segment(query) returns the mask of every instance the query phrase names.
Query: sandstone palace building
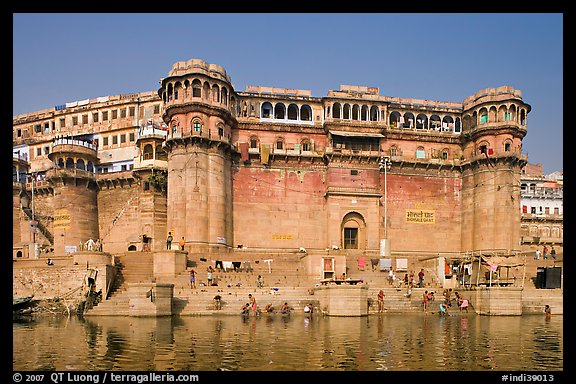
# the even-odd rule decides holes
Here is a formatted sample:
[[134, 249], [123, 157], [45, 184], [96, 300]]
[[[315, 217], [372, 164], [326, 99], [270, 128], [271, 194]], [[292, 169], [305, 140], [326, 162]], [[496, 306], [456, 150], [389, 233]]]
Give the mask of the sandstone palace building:
[[236, 90], [223, 67], [196, 59], [175, 63], [156, 91], [109, 96], [83, 100], [13, 117], [13, 258], [32, 258], [43, 252], [57, 256], [71, 254], [89, 239], [100, 241], [104, 252], [117, 253], [165, 250], [168, 232], [173, 234], [172, 248], [184, 237], [187, 253], [217, 258], [243, 253], [311, 255], [377, 258], [386, 257], [413, 260], [437, 255], [456, 256], [472, 252], [502, 252], [510, 254], [520, 251], [520, 175], [528, 158], [521, 152], [531, 106], [523, 101], [521, 91], [508, 86], [484, 89], [458, 102], [450, 102], [383, 96], [378, 88], [343, 85], [322, 97], [315, 97], [307, 90], [249, 86], [243, 91]]

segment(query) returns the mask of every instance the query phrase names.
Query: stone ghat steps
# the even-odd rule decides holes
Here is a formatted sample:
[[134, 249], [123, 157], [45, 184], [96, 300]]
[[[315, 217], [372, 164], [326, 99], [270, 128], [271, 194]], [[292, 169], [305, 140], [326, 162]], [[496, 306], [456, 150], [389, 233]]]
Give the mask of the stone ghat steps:
[[88, 315], [101, 315], [105, 316], [109, 315], [128, 316], [130, 307], [129, 306], [129, 302], [132, 295], [131, 293], [124, 289], [124, 290], [116, 292], [107, 299], [101, 302], [86, 313]]
[[530, 289], [524, 289], [522, 293], [522, 313], [543, 313], [544, 309], [542, 303], [550, 305], [553, 314], [563, 314], [563, 290], [559, 288], [551, 289], [537, 289], [534, 288]]
[[129, 252], [116, 257], [117, 263], [120, 267], [122, 277], [124, 282], [142, 282], [149, 281], [153, 275], [153, 254], [149, 252]]
[[[242, 306], [249, 302], [248, 294], [252, 294], [256, 300], [259, 309], [263, 310], [267, 304], [272, 304], [275, 309], [279, 310], [283, 303], [287, 302], [290, 307], [297, 311], [303, 312], [303, 309], [306, 304], [311, 303], [317, 308], [319, 304], [317, 298], [309, 293], [308, 289], [302, 288], [280, 288], [276, 291], [261, 289], [240, 288], [228, 289], [214, 289], [218, 287], [210, 287], [210, 289], [193, 289], [182, 292], [175, 292], [175, 299], [173, 305], [173, 310], [175, 314], [182, 315], [190, 315], [220, 313], [225, 314], [239, 314]], [[219, 294], [222, 298], [220, 310], [214, 310], [213, 297]]]
[[[296, 287], [279, 287], [275, 289], [268, 287], [263, 288], [243, 287], [224, 288], [216, 287], [205, 287], [193, 289], [186, 287], [174, 288], [173, 313], [177, 315], [207, 315], [216, 313], [225, 314], [239, 314], [241, 307], [249, 301], [248, 295], [253, 294], [261, 311], [269, 302], [277, 311], [285, 301], [294, 311], [303, 313], [303, 309], [306, 304], [312, 303], [316, 311], [321, 310], [318, 299], [312, 288]], [[385, 312], [414, 312], [423, 311], [421, 297], [424, 289], [415, 289], [411, 298], [404, 297], [405, 291], [394, 288], [383, 288], [385, 293], [384, 306]], [[129, 315], [130, 299], [141, 298], [141, 293], [126, 290], [116, 294], [89, 311], [87, 315], [114, 315], [125, 316]], [[380, 288], [368, 288], [369, 313], [377, 313], [377, 295]], [[222, 305], [220, 310], [214, 309], [213, 297], [219, 294], [222, 298]]]
[[[291, 271], [278, 271], [271, 274], [266, 273], [261, 275], [263, 279], [265, 287], [278, 286], [299, 287], [303, 287], [307, 288], [312, 287], [318, 282], [318, 279], [312, 279], [306, 276], [302, 276], [299, 272]], [[257, 288], [258, 274], [251, 272], [237, 272], [231, 271], [229, 272], [214, 272], [213, 277], [219, 288], [228, 288], [228, 286], [236, 287], [239, 285], [242, 287], [248, 287]], [[160, 277], [156, 278], [156, 282], [172, 283], [177, 288], [181, 287], [186, 288], [190, 288], [189, 277], [189, 271], [185, 271], [172, 278], [166, 278]], [[198, 272], [196, 278], [196, 287], [202, 287], [202, 284], [207, 285], [206, 272]]]

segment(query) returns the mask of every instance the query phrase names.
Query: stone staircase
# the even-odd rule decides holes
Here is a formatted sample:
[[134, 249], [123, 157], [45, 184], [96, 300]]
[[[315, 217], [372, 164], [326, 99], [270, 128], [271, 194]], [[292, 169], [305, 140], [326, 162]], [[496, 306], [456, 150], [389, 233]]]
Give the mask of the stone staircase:
[[129, 311], [129, 303], [131, 296], [127, 289], [127, 284], [132, 283], [153, 282], [153, 254], [150, 252], [129, 252], [116, 256], [116, 264], [118, 268], [117, 276], [107, 300], [101, 302], [87, 312], [90, 315], [128, 315]]
[[[173, 284], [173, 314], [181, 315], [239, 314], [241, 306], [248, 302], [248, 294], [253, 294], [261, 310], [269, 303], [278, 310], [285, 301], [297, 312], [302, 313], [304, 306], [311, 302], [318, 310], [318, 300], [314, 295], [314, 288], [319, 284], [320, 278], [306, 275], [301, 260], [303, 255], [297, 252], [267, 254], [255, 252], [233, 252], [223, 260], [241, 262], [241, 268], [237, 270], [217, 270], [212, 274], [218, 286], [206, 286], [207, 267], [214, 264], [209, 255], [199, 254], [188, 254], [187, 269], [173, 277], [153, 277], [153, 254], [149, 252], [129, 252], [117, 256], [119, 271], [115, 287], [109, 297], [88, 312], [89, 315], [129, 315], [131, 292], [126, 289], [129, 283], [166, 283]], [[434, 284], [426, 284], [425, 288], [414, 288], [410, 298], [405, 297], [406, 287], [398, 282], [398, 287], [389, 285], [388, 273], [375, 269], [368, 265], [362, 270], [357, 268], [356, 257], [347, 257], [347, 277], [354, 279], [362, 279], [368, 286], [369, 314], [377, 313], [377, 293], [382, 288], [385, 293], [384, 305], [386, 313], [414, 313], [423, 311], [422, 296], [425, 290], [436, 291], [436, 301], [430, 306], [430, 311], [437, 311], [438, 304], [443, 301], [442, 288]], [[542, 313], [542, 301], [548, 302], [555, 314], [563, 313], [562, 291], [558, 289], [534, 289], [529, 281], [529, 276], [535, 276], [537, 267], [546, 266], [558, 266], [559, 260], [533, 260], [527, 260], [527, 276], [526, 287], [523, 293], [523, 313]], [[196, 288], [191, 288], [189, 282], [189, 269], [196, 270]], [[213, 299], [216, 295], [222, 296], [222, 305], [220, 310], [214, 310]], [[264, 287], [257, 287], [258, 274], [264, 278]], [[245, 261], [250, 261], [251, 270], [244, 269]], [[460, 293], [470, 300], [465, 289], [460, 289]], [[403, 278], [405, 272], [397, 273], [399, 279]], [[263, 260], [272, 259], [270, 266]], [[432, 271], [426, 271], [428, 276], [432, 275]]]
[[525, 288], [522, 293], [522, 314], [541, 314], [544, 312], [543, 303], [550, 305], [553, 314], [563, 314], [563, 289], [559, 288], [547, 289]]

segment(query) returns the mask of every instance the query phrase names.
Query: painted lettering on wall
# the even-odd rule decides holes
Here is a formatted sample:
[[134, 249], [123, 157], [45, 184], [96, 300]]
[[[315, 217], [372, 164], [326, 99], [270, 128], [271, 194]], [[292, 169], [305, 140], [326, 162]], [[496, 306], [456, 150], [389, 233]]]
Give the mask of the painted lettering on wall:
[[410, 209], [406, 209], [406, 223], [431, 224], [435, 224], [435, 210]]
[[293, 240], [293, 234], [272, 234], [272, 240]]
[[71, 221], [70, 216], [68, 209], [59, 209], [55, 210], [54, 215], [53, 228], [63, 230], [70, 229], [70, 225]]

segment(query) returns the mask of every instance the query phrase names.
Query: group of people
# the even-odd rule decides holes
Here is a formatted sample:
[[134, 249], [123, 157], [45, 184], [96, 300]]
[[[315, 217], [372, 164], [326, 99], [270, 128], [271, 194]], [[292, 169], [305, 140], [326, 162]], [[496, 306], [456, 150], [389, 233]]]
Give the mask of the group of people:
[[556, 251], [554, 246], [552, 246], [550, 250], [549, 250], [547, 245], [544, 245], [541, 252], [540, 249], [536, 249], [535, 254], [534, 260], [539, 260], [541, 255], [545, 261], [547, 259], [549, 254], [553, 259], [556, 259]]

